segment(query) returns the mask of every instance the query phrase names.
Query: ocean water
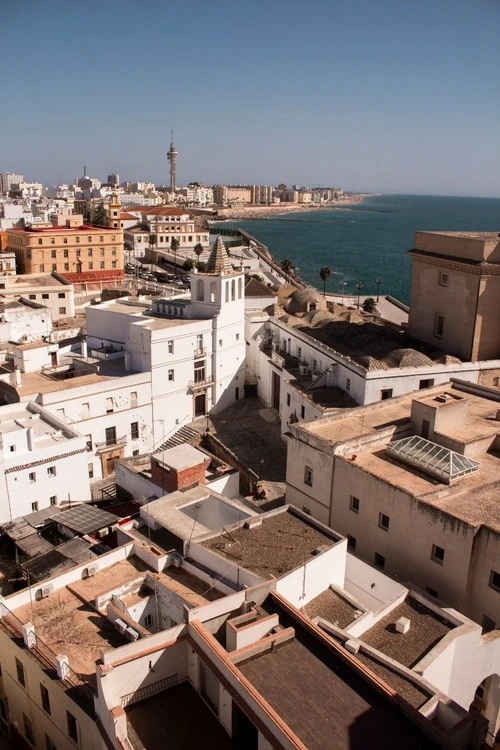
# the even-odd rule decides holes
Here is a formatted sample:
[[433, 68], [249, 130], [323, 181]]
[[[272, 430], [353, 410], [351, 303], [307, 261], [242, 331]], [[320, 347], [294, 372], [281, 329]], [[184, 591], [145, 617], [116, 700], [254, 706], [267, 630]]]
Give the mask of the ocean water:
[[382, 277], [381, 293], [390, 294], [405, 302], [409, 301], [411, 262], [407, 251], [413, 247], [415, 230], [482, 231], [500, 231], [500, 199], [401, 195], [379, 195], [367, 198], [361, 203], [350, 208], [313, 210], [302, 213], [292, 213], [266, 219], [226, 222], [224, 226], [234, 224], [244, 229], [268, 246], [272, 255], [279, 260], [289, 257], [296, 265], [298, 274], [308, 283], [323, 288], [318, 269], [326, 264], [331, 267], [332, 275], [327, 284], [327, 291], [341, 293], [344, 285], [346, 294], [355, 294], [355, 284], [360, 281], [364, 284], [363, 294], [377, 294], [376, 277]]

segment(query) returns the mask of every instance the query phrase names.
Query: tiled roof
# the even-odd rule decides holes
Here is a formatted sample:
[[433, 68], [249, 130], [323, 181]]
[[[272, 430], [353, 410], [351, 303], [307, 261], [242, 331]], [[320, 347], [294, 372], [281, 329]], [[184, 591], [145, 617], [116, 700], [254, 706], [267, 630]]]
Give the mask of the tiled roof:
[[206, 273], [213, 273], [217, 274], [232, 273], [233, 271], [232, 265], [224, 244], [220, 235], [218, 235], [215, 243], [214, 244], [209, 257], [206, 268]]
[[267, 286], [259, 280], [254, 278], [250, 278], [245, 286], [245, 297], [272, 297], [276, 296], [274, 292]]
[[174, 207], [170, 206], [154, 206], [152, 207], [144, 206], [142, 212], [146, 215], [173, 216], [180, 216], [189, 215], [188, 211]]

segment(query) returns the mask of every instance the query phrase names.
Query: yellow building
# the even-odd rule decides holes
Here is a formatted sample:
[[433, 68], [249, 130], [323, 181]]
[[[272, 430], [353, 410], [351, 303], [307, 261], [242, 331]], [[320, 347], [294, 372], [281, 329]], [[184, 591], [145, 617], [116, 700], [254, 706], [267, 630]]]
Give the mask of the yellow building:
[[123, 231], [118, 228], [82, 224], [82, 216], [72, 216], [66, 220], [66, 225], [59, 227], [47, 226], [7, 230], [7, 249], [15, 252], [18, 270], [21, 274], [57, 272], [69, 280], [75, 282], [111, 280], [124, 277], [123, 252]]

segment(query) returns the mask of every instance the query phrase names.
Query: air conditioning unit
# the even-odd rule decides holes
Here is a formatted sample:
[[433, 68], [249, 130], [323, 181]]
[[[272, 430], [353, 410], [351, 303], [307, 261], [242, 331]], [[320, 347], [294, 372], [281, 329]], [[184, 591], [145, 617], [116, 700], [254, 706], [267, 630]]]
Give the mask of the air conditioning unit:
[[179, 568], [182, 566], [183, 558], [179, 553], [171, 553], [169, 556], [169, 560], [170, 564], [175, 566], [175, 567]]
[[126, 627], [125, 633], [125, 637], [130, 641], [135, 641], [139, 638], [139, 634], [137, 631], [130, 627]]
[[127, 625], [123, 620], [119, 619], [116, 619], [114, 623], [115, 628], [121, 635], [125, 634], [128, 626]]
[[87, 578], [94, 576], [99, 570], [99, 568], [98, 564], [93, 564], [83, 569], [82, 574], [82, 578], [86, 579]]
[[44, 586], [43, 586], [39, 589], [37, 591], [35, 595], [35, 599], [39, 600], [48, 597], [54, 590], [54, 585], [52, 584], [48, 584]]

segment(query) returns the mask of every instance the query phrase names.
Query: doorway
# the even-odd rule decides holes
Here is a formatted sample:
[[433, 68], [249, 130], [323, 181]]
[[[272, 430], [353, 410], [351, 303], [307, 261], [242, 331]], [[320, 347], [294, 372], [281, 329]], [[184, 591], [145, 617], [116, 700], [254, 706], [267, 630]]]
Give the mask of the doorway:
[[202, 416], [206, 414], [206, 393], [205, 393], [195, 395], [194, 400], [194, 416], [197, 417]]
[[280, 409], [280, 378], [279, 374], [273, 371], [272, 374], [272, 407], [279, 411]]

